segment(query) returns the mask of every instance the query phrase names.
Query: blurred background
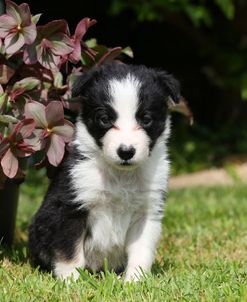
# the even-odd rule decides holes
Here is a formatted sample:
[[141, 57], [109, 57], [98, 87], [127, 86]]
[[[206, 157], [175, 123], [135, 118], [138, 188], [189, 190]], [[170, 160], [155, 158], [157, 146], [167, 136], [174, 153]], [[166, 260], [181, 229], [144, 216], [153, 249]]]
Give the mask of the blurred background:
[[[187, 120], [179, 115], [174, 114], [173, 119], [174, 128], [171, 140], [171, 155], [173, 162], [173, 174], [196, 171], [215, 166], [217, 167], [245, 162], [247, 153], [247, 1], [243, 0], [149, 0], [106, 0], [74, 1], [46, 0], [40, 1], [28, 0], [32, 13], [43, 13], [40, 24], [44, 24], [56, 18], [64, 18], [68, 21], [72, 32], [80, 19], [84, 17], [95, 18], [99, 23], [88, 30], [87, 39], [96, 38], [99, 43], [109, 46], [130, 46], [134, 53], [134, 59], [126, 59], [125, 62], [163, 68], [174, 74], [181, 82], [183, 94], [187, 100], [194, 115], [195, 124], [190, 128]], [[23, 0], [15, 2], [22, 4]]]

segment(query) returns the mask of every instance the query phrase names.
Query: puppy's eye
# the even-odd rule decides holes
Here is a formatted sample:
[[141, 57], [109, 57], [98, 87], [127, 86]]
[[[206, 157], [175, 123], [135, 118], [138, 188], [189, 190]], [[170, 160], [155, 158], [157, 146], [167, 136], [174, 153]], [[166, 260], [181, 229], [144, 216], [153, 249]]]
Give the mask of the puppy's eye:
[[112, 126], [112, 122], [110, 117], [106, 114], [102, 114], [97, 116], [96, 114], [96, 120], [99, 126], [103, 128], [110, 128]]
[[141, 119], [141, 123], [143, 127], [150, 127], [152, 125], [153, 121], [152, 117], [149, 115], [148, 114], [144, 115]]

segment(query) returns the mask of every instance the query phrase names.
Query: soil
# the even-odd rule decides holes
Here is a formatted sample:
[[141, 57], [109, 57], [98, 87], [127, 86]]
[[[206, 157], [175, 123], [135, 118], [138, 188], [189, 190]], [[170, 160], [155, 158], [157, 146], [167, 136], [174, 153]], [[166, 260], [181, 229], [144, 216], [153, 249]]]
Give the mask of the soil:
[[221, 186], [233, 185], [238, 181], [247, 183], [247, 163], [243, 163], [243, 164], [232, 166], [230, 170], [222, 168], [217, 169], [213, 169], [202, 171], [196, 172], [189, 174], [175, 176], [170, 178], [169, 183], [169, 187], [173, 189], [186, 188], [186, 187], [207, 186], [207, 187], [214, 186]]

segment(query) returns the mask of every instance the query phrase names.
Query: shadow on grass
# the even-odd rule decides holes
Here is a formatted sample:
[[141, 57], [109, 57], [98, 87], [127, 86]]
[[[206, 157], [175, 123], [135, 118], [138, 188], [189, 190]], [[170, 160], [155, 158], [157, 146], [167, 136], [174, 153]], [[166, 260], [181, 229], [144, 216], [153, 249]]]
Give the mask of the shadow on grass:
[[26, 221], [24, 221], [20, 223], [19, 224], [15, 231], [15, 238], [13, 243], [12, 246], [8, 246], [0, 243], [0, 261], [4, 260], [2, 259], [7, 259], [11, 262], [15, 264], [21, 264], [30, 262], [30, 258], [28, 252], [28, 229], [30, 222]]
[[37, 270], [42, 274], [50, 274], [50, 272], [44, 269], [42, 269], [37, 265], [34, 263], [29, 254], [28, 249], [28, 245], [27, 240], [23, 240], [17, 239], [14, 243], [12, 247], [9, 247], [5, 245], [0, 245], [0, 263], [6, 261], [7, 259], [7, 262], [11, 263], [11, 266], [18, 266], [18, 270], [23, 266], [27, 265], [31, 270], [33, 273], [36, 269]]
[[[11, 248], [0, 244], [0, 262], [6, 259], [13, 264], [18, 265], [29, 264], [32, 269], [37, 269], [41, 273], [49, 273], [48, 271], [40, 268], [33, 263], [28, 253], [28, 245], [27, 241], [23, 240], [18, 240], [18, 242], [15, 242]], [[95, 278], [98, 280], [102, 279], [110, 273], [113, 273], [120, 277], [124, 277], [124, 268], [118, 271], [119, 272], [108, 271], [107, 265], [101, 270], [97, 272], [93, 272], [87, 269], [85, 271], [80, 269], [80, 275], [84, 276], [86, 274], [88, 278]], [[168, 271], [175, 266], [175, 263], [167, 259], [161, 262], [155, 261], [152, 267], [152, 276], [160, 275], [164, 275]]]
[[161, 262], [163, 263], [161, 263], [157, 261], [155, 261], [152, 267], [152, 274], [155, 275], [159, 275], [157, 274], [161, 275], [165, 273], [167, 271], [174, 267], [175, 267], [175, 263], [174, 262], [169, 260], [170, 259], [166, 259]]
[[29, 258], [27, 250], [28, 250], [27, 246], [27, 242], [23, 240], [18, 240], [18, 242], [15, 242], [12, 247], [9, 247], [3, 244], [0, 244], [0, 261], [7, 258], [10, 261], [15, 264], [20, 264], [29, 262], [30, 259]]

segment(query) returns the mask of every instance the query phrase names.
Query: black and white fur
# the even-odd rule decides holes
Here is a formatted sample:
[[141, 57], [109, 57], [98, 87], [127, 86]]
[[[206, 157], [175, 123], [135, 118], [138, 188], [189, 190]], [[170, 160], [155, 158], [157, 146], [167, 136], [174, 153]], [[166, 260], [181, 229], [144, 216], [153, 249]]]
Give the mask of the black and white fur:
[[30, 252], [36, 264], [45, 269], [52, 270], [55, 276], [63, 278], [71, 276], [78, 278], [77, 268], [86, 268], [92, 271], [98, 271], [102, 269], [106, 258], [110, 270], [118, 271], [125, 270], [125, 281], [138, 280], [142, 271], [150, 271], [158, 241], [161, 233], [164, 199], [169, 171], [166, 143], [170, 132], [170, 122], [167, 101], [170, 97], [175, 103], [181, 97], [178, 81], [165, 72], [138, 66], [118, 64], [109, 64], [84, 73], [77, 81], [74, 88], [74, 96], [82, 96], [82, 109], [76, 124], [76, 132], [69, 155], [64, 161], [49, 188], [44, 200], [31, 225], [29, 237]]

